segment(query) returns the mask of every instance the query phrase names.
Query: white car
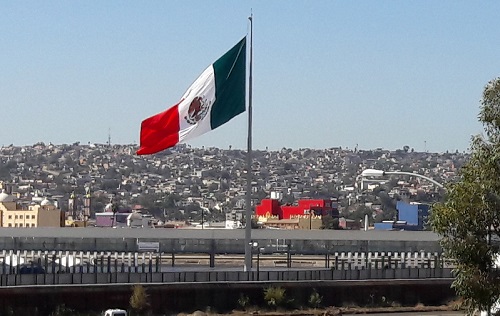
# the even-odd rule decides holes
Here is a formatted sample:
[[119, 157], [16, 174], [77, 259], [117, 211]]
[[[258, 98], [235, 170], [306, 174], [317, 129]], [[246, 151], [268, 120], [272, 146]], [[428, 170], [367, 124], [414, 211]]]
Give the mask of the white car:
[[[490, 311], [491, 313], [489, 315], [497, 315], [500, 311], [500, 301], [498, 301], [491, 307]], [[480, 314], [480, 316], [488, 316], [488, 313], [487, 311], [481, 311]]]
[[106, 309], [104, 316], [127, 316], [127, 312], [125, 310], [119, 309], [108, 309], [107, 311]]

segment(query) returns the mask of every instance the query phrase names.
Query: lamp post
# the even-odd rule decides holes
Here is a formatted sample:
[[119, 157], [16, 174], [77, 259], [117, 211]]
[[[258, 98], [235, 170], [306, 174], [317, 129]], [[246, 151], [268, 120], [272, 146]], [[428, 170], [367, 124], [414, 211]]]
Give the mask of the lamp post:
[[204, 210], [205, 209], [201, 208], [201, 229], [204, 229]]
[[260, 255], [264, 250], [264, 248], [262, 247], [260, 248], [258, 248], [257, 259], [257, 281], [260, 281]]
[[420, 174], [408, 172], [398, 171], [386, 171], [374, 169], [365, 169], [361, 174], [362, 177], [382, 177], [386, 175], [406, 175], [418, 177], [422, 178], [432, 183], [438, 187], [440, 188], [444, 188], [443, 184], [440, 183], [426, 176]]
[[118, 204], [116, 198], [116, 194], [110, 198], [110, 203], [108, 204], [113, 215], [112, 216], [112, 227], [115, 227], [116, 225], [116, 214], [118, 211]]
[[262, 248], [258, 248], [257, 259], [257, 280], [259, 280], [260, 266], [260, 249]]
[[[251, 251], [250, 250], [251, 256], [251, 263], [253, 263], [253, 257], [254, 251], [255, 249], [259, 250], [258, 246], [259, 246], [258, 242], [254, 241], [253, 241], [249, 243], [249, 244]], [[257, 276], [258, 278], [259, 270], [259, 266], [260, 254], [258, 251], [257, 256]], [[250, 265], [248, 271], [251, 271], [252, 265]]]

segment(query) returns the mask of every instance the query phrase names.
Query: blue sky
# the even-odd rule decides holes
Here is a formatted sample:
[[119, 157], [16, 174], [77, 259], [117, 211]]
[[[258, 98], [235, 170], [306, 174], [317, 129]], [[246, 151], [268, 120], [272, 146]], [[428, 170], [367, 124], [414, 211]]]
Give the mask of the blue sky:
[[[0, 107], [2, 119], [0, 137], [0, 145], [29, 145], [40, 141], [60, 144], [77, 142], [106, 143], [110, 131], [112, 143], [139, 144], [140, 121], [173, 105], [202, 71], [249, 32], [248, 17], [252, 11], [254, 18], [253, 93], [253, 147], [257, 149], [355, 147], [362, 149], [383, 148], [393, 150], [407, 145], [418, 151], [467, 151], [471, 136], [483, 132], [477, 119], [482, 91], [488, 81], [500, 75], [500, 1], [266, 1], [212, 1], [0, 1]], [[217, 129], [187, 143], [195, 147], [246, 148], [247, 118], [245, 113]]]

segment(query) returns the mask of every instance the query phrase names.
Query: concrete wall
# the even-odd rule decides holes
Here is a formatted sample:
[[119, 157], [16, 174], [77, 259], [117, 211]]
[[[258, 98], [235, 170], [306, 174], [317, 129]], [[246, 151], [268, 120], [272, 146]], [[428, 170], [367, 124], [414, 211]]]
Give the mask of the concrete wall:
[[[437, 280], [433, 279], [411, 280], [372, 280], [357, 282], [337, 280], [333, 282], [323, 281], [272, 283], [272, 285], [285, 288], [287, 297], [293, 300], [297, 306], [307, 306], [307, 301], [314, 289], [323, 297], [322, 306], [341, 306], [345, 305], [372, 306], [395, 303], [404, 306], [413, 306], [417, 304], [436, 305], [444, 304], [456, 298], [452, 289], [450, 279]], [[101, 311], [110, 307], [128, 309], [133, 287], [129, 284], [111, 284], [94, 286], [48, 286], [42, 287], [0, 288], [0, 314], [7, 312], [1, 308], [10, 307], [17, 312], [22, 308], [23, 315], [48, 315], [64, 302], [64, 306], [80, 311]], [[193, 312], [197, 310], [205, 311], [209, 306], [213, 312], [227, 312], [237, 308], [240, 295], [249, 296], [251, 305], [264, 306], [263, 292], [271, 283], [250, 281], [241, 283], [229, 282], [186, 284], [143, 284], [149, 297], [150, 306], [156, 314], [170, 314], [178, 312]], [[134, 281], [138, 283], [142, 280], [138, 277]]]
[[[0, 229], [0, 249], [12, 250], [71, 251], [138, 251], [137, 245], [138, 241], [160, 243], [160, 252], [191, 253], [215, 253], [238, 254], [244, 253], [245, 238], [243, 229], [228, 230], [224, 229], [171, 229], [109, 228], [9, 229]], [[430, 232], [369, 231], [337, 231], [313, 230], [293, 231], [260, 229], [252, 231], [252, 240], [258, 242], [259, 248], [263, 248], [264, 252], [282, 252], [285, 245], [289, 245], [290, 252], [308, 254], [324, 254], [336, 252], [442, 252], [437, 235]]]

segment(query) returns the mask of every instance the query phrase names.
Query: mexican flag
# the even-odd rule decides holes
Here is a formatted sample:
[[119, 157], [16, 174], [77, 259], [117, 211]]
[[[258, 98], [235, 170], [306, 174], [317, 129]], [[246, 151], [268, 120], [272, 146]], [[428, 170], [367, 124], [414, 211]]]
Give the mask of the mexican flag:
[[188, 140], [212, 130], [220, 126], [245, 111], [246, 83], [246, 36], [232, 48], [206, 69], [202, 73], [187, 90], [178, 103], [165, 111], [145, 119], [141, 124], [140, 139], [140, 147], [136, 154], [140, 155], [153, 154], [171, 147], [181, 142]]

